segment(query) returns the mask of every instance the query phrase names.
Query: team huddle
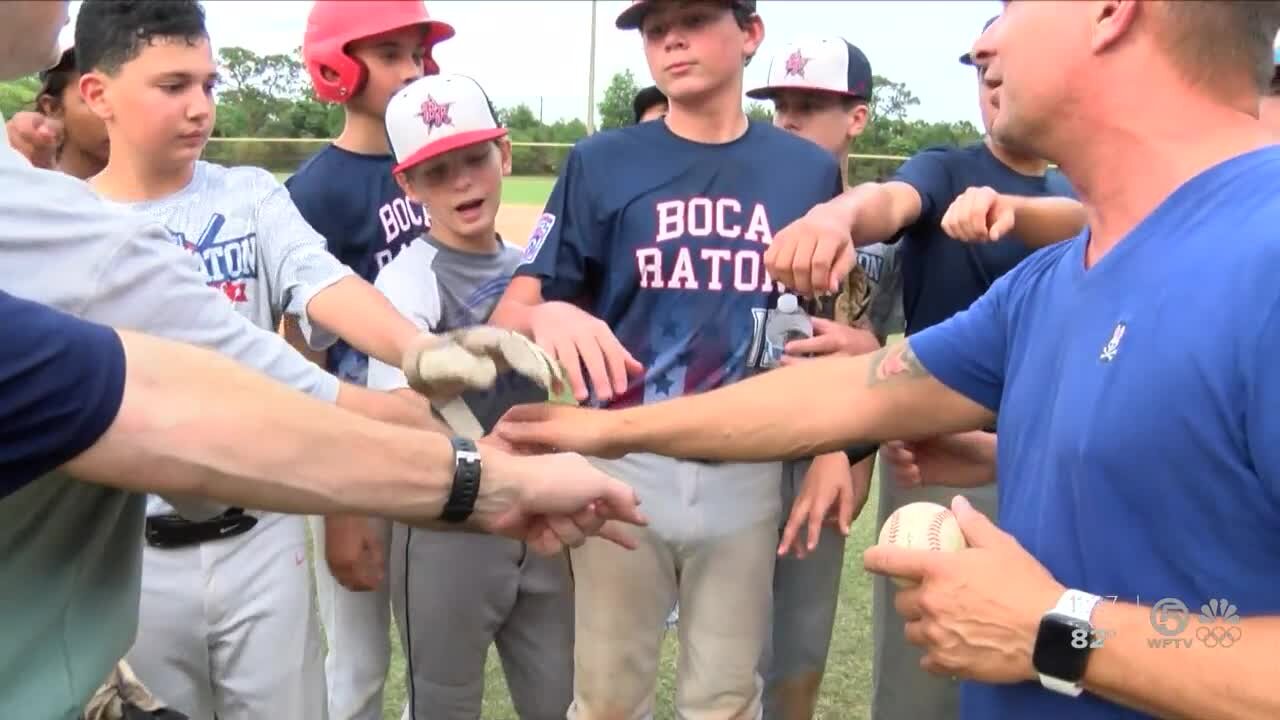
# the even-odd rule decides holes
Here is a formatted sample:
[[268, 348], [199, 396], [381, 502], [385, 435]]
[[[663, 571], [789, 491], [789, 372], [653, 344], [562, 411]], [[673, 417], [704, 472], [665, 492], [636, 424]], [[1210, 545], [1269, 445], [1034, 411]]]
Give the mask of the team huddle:
[[[971, 146], [926, 148], [882, 181], [849, 187], [848, 152], [872, 118], [873, 68], [863, 51], [838, 36], [786, 40], [769, 53], [766, 85], [743, 87], [744, 68], [765, 45], [755, 0], [632, 1], [615, 24], [639, 33], [655, 84], [634, 98], [634, 125], [591, 135], [570, 150], [544, 210], [521, 245], [495, 229], [513, 146], [482, 86], [432, 56], [456, 31], [417, 0], [316, 0], [301, 45], [315, 96], [344, 108], [344, 131], [281, 184], [266, 170], [201, 161], [213, 124], [217, 71], [202, 7], [194, 0], [85, 0], [77, 18], [74, 44], [42, 78], [37, 110], [60, 127], [56, 154], [42, 161], [37, 132], [10, 140], [31, 162], [83, 180], [109, 209], [154, 220], [181, 253], [157, 254], [152, 237], [102, 249], [100, 262], [70, 264], [57, 278], [5, 264], [3, 290], [62, 308], [94, 307], [99, 323], [169, 329], [193, 343], [220, 348], [311, 396], [387, 423], [432, 427], [516, 455], [572, 451], [632, 489], [647, 521], [544, 554], [531, 541], [356, 514], [305, 516], [158, 493], [146, 497], [136, 637], [123, 601], [87, 637], [130, 649], [108, 685], [134, 688], [136, 717], [381, 719], [394, 627], [405, 655], [406, 718], [480, 718], [488, 653], [495, 647], [520, 718], [651, 718], [668, 617], [680, 636], [674, 705], [679, 718], [814, 718], [833, 633], [849, 529], [867, 501], [875, 462], [883, 462], [877, 528], [898, 508], [920, 500], [950, 504], [977, 560], [946, 569], [934, 558], [877, 547], [864, 560], [874, 575], [872, 713], [875, 718], [1162, 717], [1203, 701], [1226, 717], [1272, 717], [1280, 699], [1236, 686], [1242, 705], [1149, 688], [1180, 672], [1134, 674], [1146, 662], [1058, 641], [1140, 631], [1146, 597], [1224, 594], [1239, 606], [1256, 649], [1280, 608], [1280, 595], [1262, 570], [1280, 557], [1280, 456], [1259, 446], [1276, 425], [1277, 387], [1254, 355], [1276, 345], [1276, 292], [1248, 271], [1274, 258], [1280, 154], [1236, 117], [1239, 155], [1165, 188], [1170, 199], [1099, 265], [1098, 243], [1117, 239], [1115, 215], [1095, 213], [1097, 187], [1046, 123], [1029, 139], [1030, 94], [1012, 57], [1034, 55], [1018, 28], [1052, 28], [1053, 11], [1010, 2], [959, 59], [972, 70], [987, 137]], [[1206, 238], [1235, 220], [1198, 215], [1198, 198], [1248, 198], [1249, 218], [1231, 230], [1251, 243], [1232, 283], [1206, 280], [1206, 297], [1244, 293], [1267, 323], [1262, 333], [1233, 325], [1205, 329], [1223, 358], [1162, 331], [1167, 278], [1191, 271], [1189, 255], [1164, 256], [1148, 237], [1201, 227], [1191, 249], [1210, 254]], [[422, 390], [421, 341], [482, 326], [520, 334], [542, 349], [569, 397], [550, 404], [547, 388], [511, 363], [449, 402]], [[1175, 446], [1135, 450], [1151, 427], [1171, 439], [1198, 419], [1159, 407], [1166, 387], [1228, 419]], [[35, 717], [134, 718], [105, 702], [68, 712], [68, 692], [42, 686], [13, 693]], [[771, 362], [765, 332], [789, 292], [799, 296], [814, 330]], [[1175, 542], [1160, 521], [1124, 513], [1157, 496], [1165, 513], [1235, 512], [1230, 529], [1211, 517], [1186, 520]], [[144, 290], [156, 299], [190, 297], [196, 284], [220, 295], [193, 319], [172, 305], [124, 301]], [[1163, 486], [1184, 466], [1225, 484], [1180, 494]], [[1277, 3], [1259, 3], [1246, 20], [1276, 36]], [[952, 608], [976, 591], [988, 599], [967, 629]], [[773, 125], [746, 119], [743, 95], [772, 103]], [[1080, 458], [1091, 453], [1124, 483], [1080, 472]], [[1202, 378], [1214, 363], [1243, 368], [1241, 383]], [[1167, 359], [1185, 351], [1191, 365], [1135, 366], [1140, 352]], [[1099, 26], [1141, 20], [1121, 1]], [[1140, 389], [1134, 405], [1107, 404], [1124, 382]], [[1159, 544], [1176, 545], [1186, 565], [1150, 557]], [[1280, 96], [1280, 44], [1275, 45], [1269, 88]], [[64, 672], [73, 696], [87, 681], [77, 667]], [[51, 235], [40, 262], [72, 243]], [[1175, 7], [1140, 22], [1182, 22]], [[65, 226], [68, 236], [87, 236], [87, 216]], [[1128, 272], [1133, 289], [1096, 278]], [[65, 658], [51, 650], [32, 664], [56, 666]], [[264, 339], [280, 330], [293, 348]]]

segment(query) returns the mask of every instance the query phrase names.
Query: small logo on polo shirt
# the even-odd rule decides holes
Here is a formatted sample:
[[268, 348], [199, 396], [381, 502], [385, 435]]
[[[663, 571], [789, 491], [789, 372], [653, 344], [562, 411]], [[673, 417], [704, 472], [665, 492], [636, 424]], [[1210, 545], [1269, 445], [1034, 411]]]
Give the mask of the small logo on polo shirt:
[[1110, 339], [1103, 348], [1100, 354], [1100, 360], [1103, 362], [1110, 362], [1114, 360], [1118, 352], [1119, 347], [1126, 330], [1126, 326], [1124, 322], [1119, 322], [1115, 327], [1112, 335]]

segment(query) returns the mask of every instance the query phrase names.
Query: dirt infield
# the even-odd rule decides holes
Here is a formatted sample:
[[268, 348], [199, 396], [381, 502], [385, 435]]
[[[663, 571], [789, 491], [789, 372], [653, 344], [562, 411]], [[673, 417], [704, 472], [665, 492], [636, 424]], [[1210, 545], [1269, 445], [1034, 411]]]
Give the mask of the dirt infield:
[[543, 211], [543, 205], [513, 204], [504, 204], [500, 207], [496, 222], [496, 228], [498, 232], [506, 242], [521, 247], [525, 245], [537, 219]]

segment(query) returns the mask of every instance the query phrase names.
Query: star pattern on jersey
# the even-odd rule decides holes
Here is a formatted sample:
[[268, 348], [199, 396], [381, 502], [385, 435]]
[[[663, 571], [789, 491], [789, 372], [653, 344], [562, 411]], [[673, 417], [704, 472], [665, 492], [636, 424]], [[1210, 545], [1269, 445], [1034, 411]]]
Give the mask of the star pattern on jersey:
[[804, 78], [806, 66], [811, 60], [803, 56], [799, 50], [795, 50], [792, 54], [788, 56], [785, 62], [785, 77], [794, 76]]
[[422, 119], [429, 131], [438, 128], [454, 124], [449, 111], [453, 102], [442, 103], [435, 100], [429, 93], [426, 100], [422, 103], [418, 114]]

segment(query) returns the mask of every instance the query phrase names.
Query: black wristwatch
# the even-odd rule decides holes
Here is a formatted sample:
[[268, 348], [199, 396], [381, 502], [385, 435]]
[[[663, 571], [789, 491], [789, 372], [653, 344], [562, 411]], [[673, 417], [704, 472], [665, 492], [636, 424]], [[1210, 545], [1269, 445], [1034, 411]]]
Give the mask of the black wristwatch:
[[1092, 649], [1100, 645], [1099, 635], [1092, 624], [1091, 617], [1094, 609], [1100, 600], [1099, 596], [1069, 588], [1063, 594], [1056, 605], [1042, 616], [1034, 646], [1032, 662], [1042, 684], [1047, 689], [1073, 697], [1080, 695], [1083, 689], [1081, 685]]
[[462, 437], [455, 437], [451, 440], [454, 450], [455, 464], [452, 488], [441, 517], [444, 522], [461, 523], [468, 519], [473, 511], [478, 497], [481, 478], [481, 457], [473, 441]]

